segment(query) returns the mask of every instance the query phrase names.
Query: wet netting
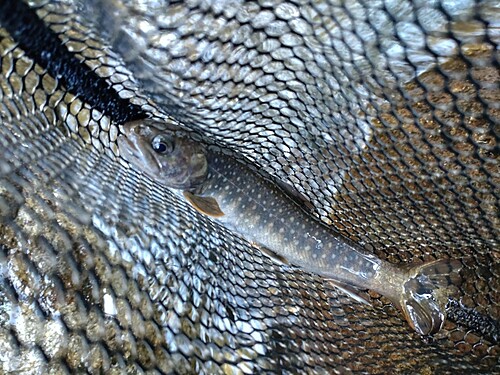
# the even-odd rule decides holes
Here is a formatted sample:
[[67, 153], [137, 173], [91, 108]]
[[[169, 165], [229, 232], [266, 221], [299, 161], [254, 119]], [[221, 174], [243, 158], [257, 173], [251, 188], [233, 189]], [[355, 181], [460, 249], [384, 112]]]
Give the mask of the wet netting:
[[[105, 374], [329, 374], [359, 373], [390, 374], [499, 373], [499, 162], [500, 106], [499, 67], [500, 9], [498, 1], [447, 0], [259, 1], [48, 0], [2, 0], [0, 10], [0, 374]], [[310, 213], [378, 257], [395, 264], [453, 258], [462, 261], [462, 285], [447, 305], [448, 318], [442, 330], [430, 338], [414, 332], [390, 301], [371, 291], [362, 292], [372, 305], [361, 304], [336, 289], [327, 280], [294, 267], [276, 264], [249, 242], [196, 211], [176, 195], [121, 159], [116, 142], [122, 123], [147, 117], [187, 130], [194, 139], [221, 150], [276, 181], [291, 184], [315, 207]]]

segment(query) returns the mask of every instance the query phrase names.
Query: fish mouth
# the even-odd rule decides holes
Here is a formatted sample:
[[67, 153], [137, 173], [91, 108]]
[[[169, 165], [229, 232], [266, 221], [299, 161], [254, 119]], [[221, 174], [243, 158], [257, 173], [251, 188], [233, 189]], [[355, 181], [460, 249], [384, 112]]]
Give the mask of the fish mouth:
[[131, 121], [133, 122], [128, 122], [124, 124], [120, 125], [120, 131], [123, 136], [128, 137], [132, 134], [135, 133], [135, 130], [139, 124], [139, 122], [137, 121]]
[[119, 148], [120, 156], [128, 162], [132, 164], [140, 170], [147, 169], [158, 173], [161, 169], [161, 165], [158, 159], [152, 154], [147, 152], [143, 152], [143, 150], [147, 150], [147, 146], [146, 148], [139, 144], [137, 140], [132, 139], [126, 135], [122, 135], [118, 137], [117, 143]]

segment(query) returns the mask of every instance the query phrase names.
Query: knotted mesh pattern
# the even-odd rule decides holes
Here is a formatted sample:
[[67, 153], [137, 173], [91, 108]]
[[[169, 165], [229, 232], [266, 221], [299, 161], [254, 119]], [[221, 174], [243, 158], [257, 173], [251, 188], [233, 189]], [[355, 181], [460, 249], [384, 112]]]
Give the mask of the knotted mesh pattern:
[[228, 373], [420, 373], [493, 372], [498, 364], [498, 122], [498, 10], [493, 2], [327, 2], [201, 2], [170, 3], [97, 1], [33, 1], [29, 4], [75, 59], [142, 112], [188, 130], [202, 142], [222, 148], [247, 165], [297, 188], [315, 207], [313, 214], [384, 259], [396, 264], [450, 257], [464, 261], [463, 284], [448, 309], [450, 318], [441, 332], [431, 339], [414, 334], [391, 303], [372, 292], [363, 292], [373, 306], [361, 305], [330, 287], [329, 282], [295, 268], [278, 266], [243, 239], [197, 213], [167, 189], [144, 176], [121, 159], [115, 143], [120, 121], [100, 93], [69, 90], [62, 77], [53, 77], [40, 58], [23, 49], [8, 30], [0, 28], [0, 233], [0, 352], [9, 354], [0, 360], [3, 373]]

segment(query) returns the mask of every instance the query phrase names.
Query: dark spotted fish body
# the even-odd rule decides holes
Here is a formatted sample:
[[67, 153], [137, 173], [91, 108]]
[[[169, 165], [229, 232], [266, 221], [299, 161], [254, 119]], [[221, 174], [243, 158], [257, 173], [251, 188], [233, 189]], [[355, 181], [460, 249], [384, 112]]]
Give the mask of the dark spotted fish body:
[[184, 197], [198, 210], [255, 244], [267, 253], [272, 253], [292, 264], [330, 279], [338, 285], [359, 289], [371, 289], [387, 297], [402, 310], [407, 320], [416, 331], [422, 334], [436, 333], [444, 323], [447, 298], [447, 287], [454, 281], [450, 276], [459, 269], [460, 263], [452, 260], [441, 260], [409, 267], [398, 267], [369, 254], [358, 245], [340, 235], [308, 214], [276, 186], [234, 159], [221, 153], [203, 149], [199, 144], [182, 137], [157, 129], [153, 121], [144, 120], [127, 124], [123, 128], [123, 134], [118, 141], [122, 156], [153, 179], [166, 186], [183, 192]]
[[280, 189], [242, 164], [223, 154], [207, 151], [207, 159], [209, 168], [208, 177], [200, 193], [204, 196], [214, 197], [224, 215], [216, 220], [248, 240], [268, 249], [286, 259], [289, 263], [299, 266], [305, 270], [316, 273], [349, 285], [365, 285], [376, 278], [383, 263], [380, 259], [361, 250], [352, 242], [333, 233], [332, 229], [324, 225], [301, 208]]

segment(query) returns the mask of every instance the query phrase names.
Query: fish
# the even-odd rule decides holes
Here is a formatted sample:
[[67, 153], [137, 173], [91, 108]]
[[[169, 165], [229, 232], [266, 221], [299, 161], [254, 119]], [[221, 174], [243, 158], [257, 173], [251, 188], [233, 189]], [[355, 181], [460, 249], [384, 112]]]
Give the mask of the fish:
[[441, 329], [446, 319], [446, 304], [453, 290], [452, 285], [458, 286], [460, 282], [459, 272], [462, 262], [452, 259], [441, 259], [419, 264], [394, 265], [369, 253], [360, 245], [342, 235], [312, 215], [286, 193], [281, 187], [232, 157], [193, 140], [185, 134], [166, 129], [157, 120], [147, 119], [125, 123], [117, 140], [120, 155], [136, 169], [158, 183], [175, 191], [195, 209], [260, 248], [266, 255], [275, 254], [277, 259], [306, 271], [320, 275], [342, 289], [357, 295], [360, 290], [370, 289], [388, 298], [403, 314], [412, 329], [422, 335], [433, 335]]

